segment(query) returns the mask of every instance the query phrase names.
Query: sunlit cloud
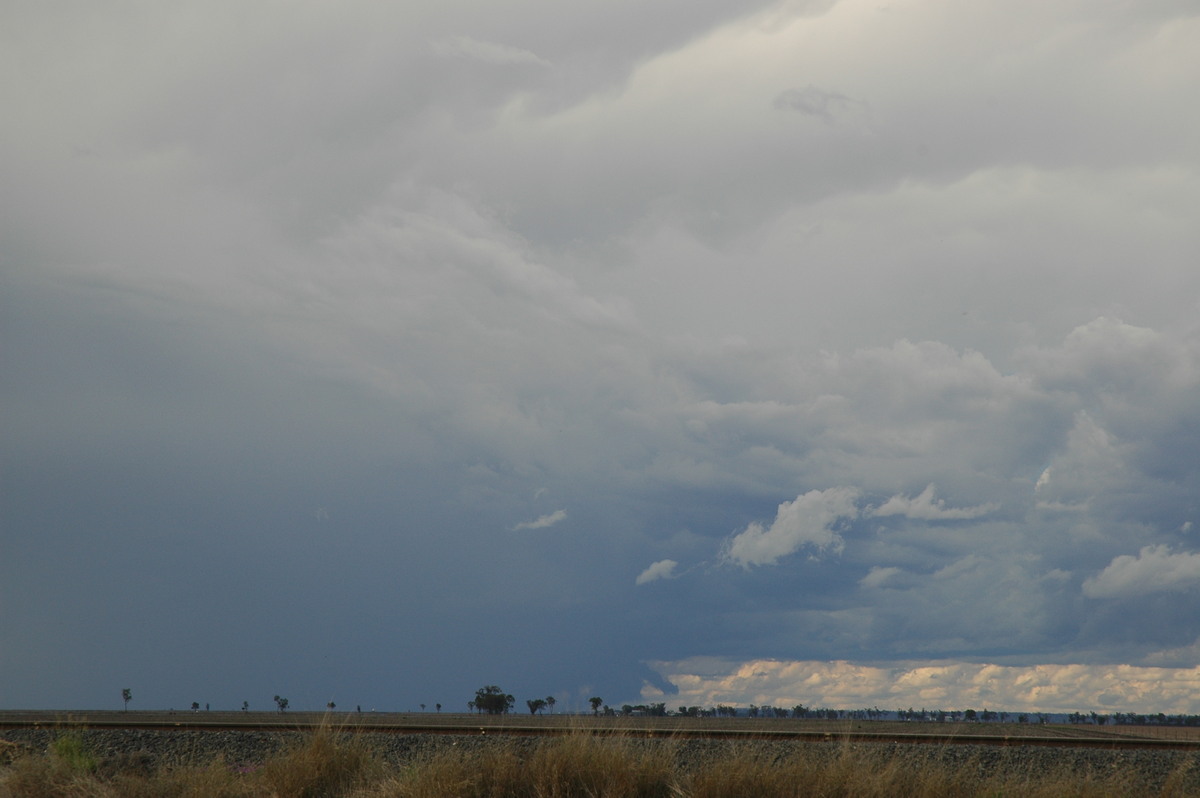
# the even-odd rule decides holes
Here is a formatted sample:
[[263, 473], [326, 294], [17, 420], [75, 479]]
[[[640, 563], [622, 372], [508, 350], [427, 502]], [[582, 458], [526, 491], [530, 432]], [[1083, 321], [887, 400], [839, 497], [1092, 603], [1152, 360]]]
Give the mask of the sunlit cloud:
[[[757, 660], [737, 662], [700, 658], [648, 664], [679, 691], [670, 701], [690, 705], [713, 706], [718, 704], [826, 707], [838, 709], [879, 708], [980, 709], [1033, 712], [1110, 711], [1193, 713], [1200, 711], [1200, 667], [1176, 668], [1121, 665], [1047, 664], [1016, 666], [949, 661], [907, 662], [885, 666], [857, 664], [845, 661], [832, 662]], [[658, 694], [649, 685], [643, 693]]]

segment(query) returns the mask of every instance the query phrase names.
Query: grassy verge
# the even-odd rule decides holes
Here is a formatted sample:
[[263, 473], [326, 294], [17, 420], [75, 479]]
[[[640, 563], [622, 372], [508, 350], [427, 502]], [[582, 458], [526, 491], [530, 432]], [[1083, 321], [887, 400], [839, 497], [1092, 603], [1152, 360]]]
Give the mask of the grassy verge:
[[674, 743], [648, 745], [622, 738], [577, 734], [521, 745], [499, 741], [462, 750], [450, 746], [401, 766], [391, 766], [362, 743], [360, 736], [330, 727], [311, 734], [301, 743], [257, 765], [231, 764], [220, 760], [183, 767], [154, 768], [135, 756], [110, 761], [88, 752], [79, 735], [63, 734], [43, 753], [25, 753], [0, 769], [0, 798], [132, 798], [169, 796], [205, 798], [572, 798], [576, 796], [660, 798], [770, 798], [777, 796], [908, 796], [919, 798], [994, 796], [1069, 796], [1090, 797], [1200, 795], [1194, 771], [1196, 759], [1189, 759], [1164, 783], [1152, 789], [1140, 774], [1115, 767], [1102, 772], [1032, 772], [1027, 768], [985, 768], [977, 761], [918, 761], [849, 745], [818, 749], [804, 745], [783, 756], [742, 748], [683, 766]]

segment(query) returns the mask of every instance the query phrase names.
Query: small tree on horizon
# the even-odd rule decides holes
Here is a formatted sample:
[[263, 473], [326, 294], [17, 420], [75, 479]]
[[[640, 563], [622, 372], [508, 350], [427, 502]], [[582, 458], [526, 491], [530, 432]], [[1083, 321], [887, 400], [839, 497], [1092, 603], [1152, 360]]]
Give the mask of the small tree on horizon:
[[595, 696], [588, 699], [588, 700], [592, 707], [594, 715], [598, 715], [601, 707], [603, 703], [603, 698]]
[[537, 699], [529, 699], [526, 703], [532, 715], [536, 715], [548, 703], [543, 699], [539, 698]]
[[289, 702], [287, 698], [282, 697], [278, 695], [275, 695], [273, 700], [277, 705], [278, 711], [282, 713], [287, 709]]
[[556, 700], [554, 696], [551, 695], [546, 697], [545, 701], [550, 710], [551, 714], [553, 714], [553, 709], [556, 703]]
[[130, 688], [124, 688], [122, 691], [122, 696], [124, 704], [124, 711], [127, 712], [128, 704], [132, 698], [132, 693]]
[[516, 699], [510, 694], [506, 694], [502, 689], [495, 685], [489, 685], [477, 690], [474, 704], [475, 710], [489, 714], [507, 714], [512, 708]]

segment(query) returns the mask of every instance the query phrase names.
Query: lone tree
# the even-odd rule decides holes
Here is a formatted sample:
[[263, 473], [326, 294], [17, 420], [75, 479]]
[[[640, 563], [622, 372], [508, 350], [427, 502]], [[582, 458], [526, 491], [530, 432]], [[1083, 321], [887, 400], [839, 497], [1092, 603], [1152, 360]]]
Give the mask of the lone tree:
[[287, 698], [282, 697], [278, 695], [274, 695], [274, 701], [277, 705], [278, 711], [282, 713], [287, 709], [289, 702]]
[[332, 700], [327, 703], [327, 710], [332, 711], [336, 708], [336, 704]]
[[599, 710], [603, 703], [603, 698], [596, 696], [588, 699], [592, 707], [594, 716], [599, 714]]
[[551, 714], [553, 714], [553, 709], [556, 703], [555, 697], [551, 695], [552, 696], [547, 696], [545, 700], [546, 704], [550, 710]]
[[122, 691], [122, 696], [124, 704], [124, 710], [127, 711], [128, 704], [132, 698], [132, 693], [130, 688], [124, 688]]
[[537, 699], [528, 699], [526, 703], [532, 715], [536, 715], [547, 703], [544, 699], [539, 698]]
[[489, 685], [477, 690], [474, 702], [474, 707], [478, 712], [490, 714], [505, 714], [510, 711], [515, 703], [515, 698], [510, 694], [506, 694], [502, 689], [495, 685]]

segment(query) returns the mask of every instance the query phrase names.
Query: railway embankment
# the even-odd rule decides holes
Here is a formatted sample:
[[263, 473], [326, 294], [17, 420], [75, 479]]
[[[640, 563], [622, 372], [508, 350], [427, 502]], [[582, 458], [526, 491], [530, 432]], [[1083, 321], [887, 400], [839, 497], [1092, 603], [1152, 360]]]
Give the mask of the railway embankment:
[[[1197, 751], [1086, 746], [1001, 745], [960, 741], [953, 744], [915, 744], [910, 741], [856, 741], [848, 737], [778, 739], [662, 735], [610, 736], [612, 743], [636, 751], [651, 750], [668, 754], [680, 772], [695, 771], [722, 761], [751, 759], [764, 763], [782, 762], [801, 753], [817, 761], [851, 755], [915, 768], [967, 769], [984, 778], [997, 774], [1068, 772], [1101, 777], [1118, 772], [1145, 785], [1150, 792], [1181, 772], [1189, 773], [1190, 786], [1200, 793], [1200, 755]], [[25, 727], [0, 730], [8, 754], [44, 755], [63, 734], [75, 735], [104, 771], [154, 771], [161, 768], [202, 767], [218, 762], [235, 769], [252, 769], [292, 747], [300, 746], [315, 732], [300, 730], [267, 730]], [[520, 757], [533, 754], [547, 737], [505, 732], [484, 727], [470, 733], [325, 730], [397, 768], [417, 763], [449, 752], [469, 758], [500, 747]]]

